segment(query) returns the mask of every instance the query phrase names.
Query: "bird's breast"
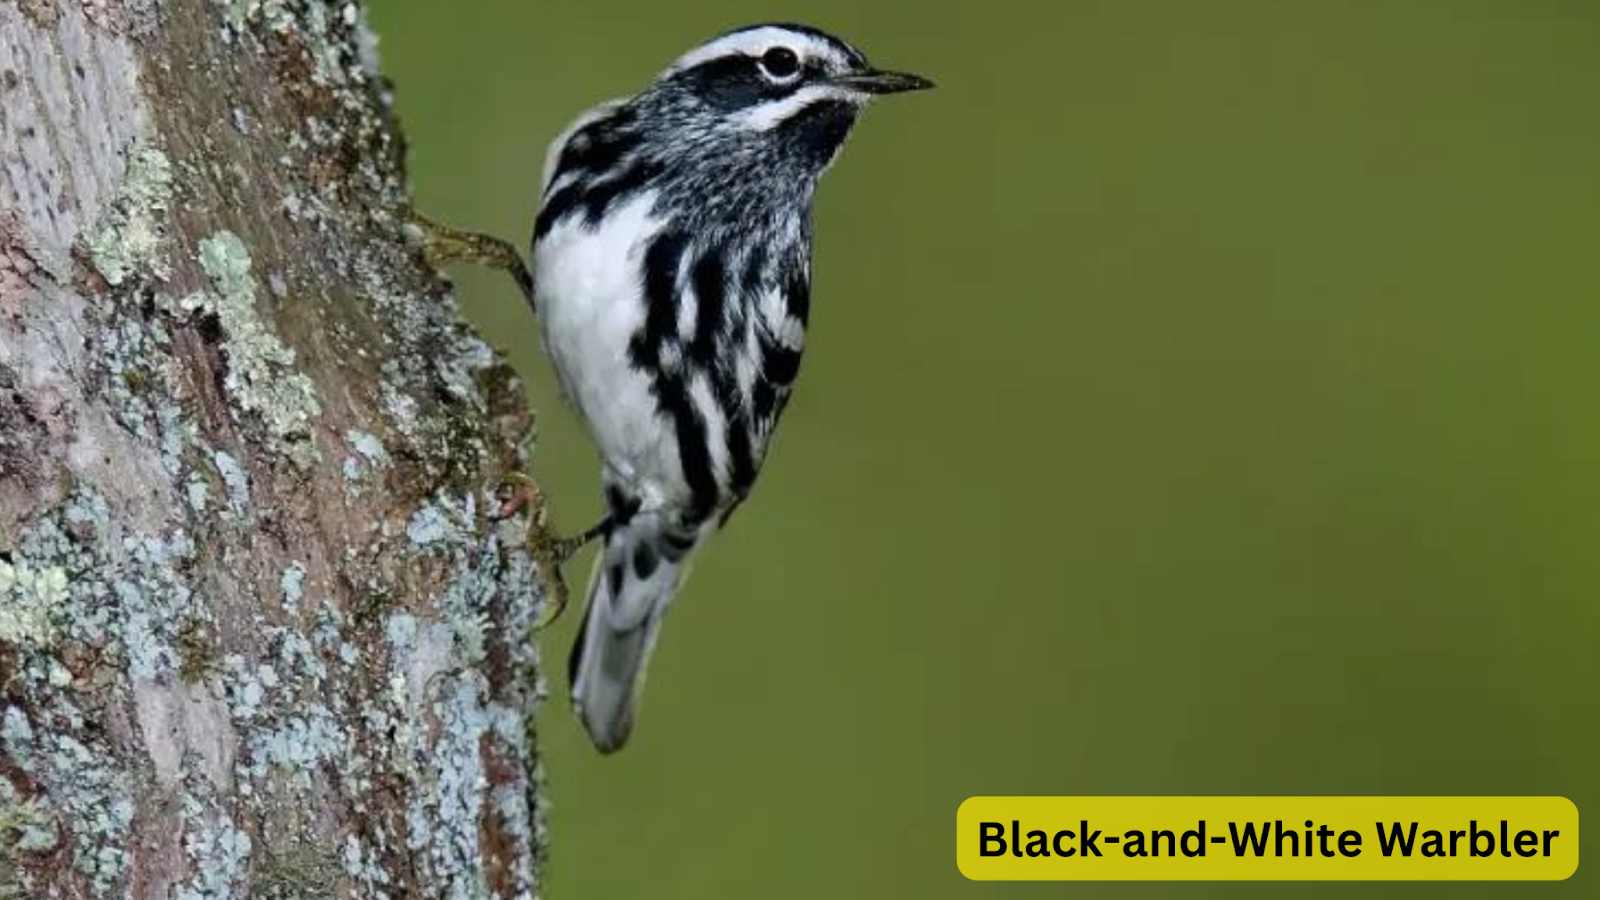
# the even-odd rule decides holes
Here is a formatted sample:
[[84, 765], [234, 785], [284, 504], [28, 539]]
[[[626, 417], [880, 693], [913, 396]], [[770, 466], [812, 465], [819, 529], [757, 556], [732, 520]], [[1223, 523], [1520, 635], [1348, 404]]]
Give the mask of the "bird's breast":
[[567, 397], [584, 420], [608, 469], [645, 500], [665, 502], [680, 489], [675, 483], [677, 453], [670, 430], [660, 427], [651, 376], [631, 363], [628, 346], [644, 326], [646, 314], [642, 278], [644, 254], [662, 224], [652, 216], [653, 198], [644, 194], [614, 208], [591, 227], [582, 216], [567, 217], [550, 228], [535, 246], [534, 277], [543, 342]]

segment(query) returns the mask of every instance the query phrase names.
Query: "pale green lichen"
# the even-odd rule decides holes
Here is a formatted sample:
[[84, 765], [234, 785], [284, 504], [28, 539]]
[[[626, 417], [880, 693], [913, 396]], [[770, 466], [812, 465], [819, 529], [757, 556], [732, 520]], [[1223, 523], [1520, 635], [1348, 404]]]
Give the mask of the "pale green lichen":
[[294, 562], [283, 571], [280, 580], [280, 592], [284, 610], [291, 615], [298, 611], [300, 602], [303, 596], [303, 588], [306, 571], [305, 567], [302, 563]]
[[[179, 477], [185, 469], [187, 449], [198, 441], [198, 425], [179, 400], [188, 381], [173, 352], [170, 322], [128, 314], [116, 304], [94, 304], [89, 308], [85, 327], [93, 330], [95, 351], [91, 358], [97, 381], [117, 422], [143, 445], [159, 447], [162, 467], [170, 476]], [[158, 308], [167, 309], [173, 305], [159, 290], [153, 295]]]
[[250, 503], [250, 488], [248, 475], [233, 456], [220, 449], [212, 453], [212, 461], [226, 489], [231, 511], [237, 515], [245, 515]]
[[221, 8], [224, 20], [233, 31], [242, 32], [248, 24], [254, 21], [260, 21], [273, 31], [282, 33], [291, 29], [295, 23], [288, 0], [213, 0]]
[[418, 860], [446, 890], [442, 895], [453, 900], [478, 900], [488, 894], [480, 852], [481, 820], [486, 797], [481, 742], [493, 725], [493, 716], [505, 712], [483, 702], [478, 684], [468, 677], [454, 678], [431, 707], [441, 731], [432, 751], [436, 774], [409, 798], [407, 847], [419, 854]]
[[407, 535], [412, 544], [420, 550], [442, 543], [451, 534], [451, 523], [444, 510], [432, 503], [421, 506], [412, 516], [407, 527]]
[[163, 679], [178, 674], [182, 664], [177, 644], [186, 624], [184, 617], [193, 594], [173, 569], [174, 565], [193, 558], [196, 551], [191, 540], [181, 532], [168, 539], [153, 537], [125, 540], [123, 550], [136, 569], [147, 573], [140, 577], [115, 579], [111, 586], [122, 615], [122, 638], [131, 676], [143, 680]]
[[382, 442], [371, 434], [358, 430], [351, 430], [346, 433], [346, 438], [355, 450], [359, 453], [375, 468], [381, 468], [387, 466], [390, 461], [390, 457]]
[[55, 632], [53, 617], [68, 595], [68, 575], [61, 567], [52, 566], [36, 571], [26, 564], [16, 565], [0, 560], [0, 642], [25, 647], [45, 647], [53, 643]]
[[35, 798], [21, 798], [7, 779], [0, 779], [0, 859], [19, 851], [29, 853], [47, 851], [56, 844], [55, 821]]
[[354, 749], [351, 740], [339, 720], [329, 708], [319, 703], [310, 703], [303, 712], [287, 716], [271, 730], [262, 730], [253, 735], [247, 747], [247, 760], [242, 771], [252, 779], [263, 779], [275, 770], [291, 785], [309, 791], [313, 785], [312, 776], [321, 765], [350, 759]]
[[15, 862], [19, 855], [44, 853], [53, 848], [59, 840], [56, 822], [36, 799], [22, 797], [7, 778], [0, 777], [0, 900], [20, 900], [28, 896], [28, 887], [18, 871]]
[[[6, 609], [16, 609], [19, 596], [48, 602], [54, 643], [10, 652], [6, 700], [21, 704], [0, 716], [0, 745], [7, 763], [37, 787], [42, 812], [72, 826], [62, 829], [60, 860], [80, 876], [88, 897], [122, 896], [130, 866], [133, 814], [140, 772], [116, 751], [116, 738], [97, 722], [94, 706], [102, 695], [122, 696], [134, 683], [159, 683], [176, 677], [176, 635], [182, 620], [202, 614], [183, 581], [194, 549], [180, 530], [161, 538], [126, 530], [114, 537], [107, 505], [101, 497], [80, 487], [65, 503], [22, 528], [10, 553]], [[56, 647], [96, 648], [95, 662], [81, 684], [55, 655]], [[24, 897], [40, 896], [23, 869]], [[49, 836], [33, 835], [35, 846]]]
[[402, 434], [413, 438], [419, 433], [420, 423], [420, 411], [416, 399], [397, 384], [401, 380], [399, 365], [391, 362], [384, 365], [384, 376], [385, 404], [391, 418]]
[[197, 516], [204, 516], [209, 505], [210, 487], [205, 481], [197, 476], [191, 475], [190, 479], [186, 485], [186, 495], [189, 506]]
[[203, 239], [200, 244], [199, 261], [212, 283], [213, 291], [194, 294], [178, 302], [178, 311], [215, 315], [227, 338], [222, 346], [229, 366], [224, 385], [242, 409], [262, 421], [275, 448], [303, 467], [316, 462], [316, 449], [310, 440], [313, 423], [322, 411], [313, 382], [295, 368], [296, 354], [269, 329], [256, 310], [257, 286], [251, 271], [251, 258], [241, 239], [226, 229]]
[[349, 4], [346, 8], [346, 21], [350, 18], [348, 13], [352, 9], [356, 10], [354, 23], [357, 57], [363, 72], [370, 78], [380, 77], [381, 71], [379, 52], [379, 37], [369, 24], [366, 7]]
[[306, 36], [314, 65], [312, 76], [315, 83], [325, 85], [340, 83], [345, 79], [341, 60], [344, 53], [343, 45], [333, 39], [327, 6], [314, 2], [306, 7]]
[[164, 277], [167, 271], [161, 252], [164, 218], [171, 195], [173, 177], [171, 164], [161, 151], [146, 144], [133, 148], [116, 198], [100, 226], [87, 241], [90, 259], [109, 284], [118, 286], [140, 270]]
[[[484, 747], [501, 746], [520, 756], [530, 752], [524, 718], [527, 702], [505, 702], [493, 695], [479, 668], [491, 640], [525, 634], [537, 612], [535, 604], [496, 605], [504, 596], [533, 597], [532, 570], [521, 562], [483, 554], [484, 538], [472, 525], [479, 497], [440, 495], [413, 515], [408, 535], [414, 544], [451, 561], [454, 575], [433, 601], [435, 616], [430, 623], [404, 611], [389, 615], [384, 629], [391, 655], [390, 701], [395, 724], [389, 733], [398, 759], [409, 761], [416, 780], [408, 800], [406, 845], [439, 896], [461, 900], [486, 896], [480, 843], [486, 821], [532, 843], [543, 827], [531, 809], [526, 783], [515, 789], [491, 788]], [[535, 648], [518, 639], [508, 642], [514, 665], [532, 667]], [[519, 859], [513, 874], [530, 889], [533, 882], [533, 859]], [[358, 846], [346, 848], [346, 871], [363, 870]]]
[[[103, 322], [97, 336], [94, 363], [105, 371], [105, 391], [119, 423], [143, 443], [162, 446], [163, 463], [171, 473], [180, 460], [182, 443], [188, 431], [182, 426], [182, 414], [172, 399], [179, 376], [172, 360], [168, 338], [161, 329], [148, 327], [140, 318], [114, 315]], [[111, 309], [100, 307], [95, 311], [111, 313]]]
[[215, 825], [203, 822], [196, 824], [185, 836], [184, 845], [195, 866], [193, 878], [177, 893], [177, 900], [227, 900], [238, 895], [236, 888], [244, 885], [249, 868], [252, 845], [249, 835], [236, 827], [224, 814]]
[[[209, 436], [233, 453], [217, 451], [194, 431], [197, 414], [155, 360], [173, 355], [167, 337], [181, 322], [161, 316], [132, 331], [115, 322], [116, 365], [106, 364], [122, 424], [160, 451], [187, 513], [158, 526], [108, 510], [96, 494], [80, 487], [65, 507], [18, 526], [25, 534], [5, 558], [36, 573], [58, 567], [67, 577], [63, 607], [52, 619], [70, 672], [45, 648], [29, 652], [7, 676], [7, 696], [28, 711], [0, 717], [7, 766], [19, 765], [42, 799], [39, 816], [62, 825], [48, 859], [86, 874], [77, 894], [120, 898], [139, 888], [129, 864], [147, 851], [144, 803], [154, 785], [136, 733], [104, 728], [106, 706], [156, 696], [182, 714], [168, 748], [191, 872], [169, 892], [183, 900], [244, 895], [281, 900], [335, 895], [486, 897], [480, 842], [492, 825], [520, 840], [509, 865], [511, 896], [535, 897], [540, 807], [504, 767], [533, 751], [519, 725], [535, 698], [530, 647], [520, 639], [536, 616], [537, 584], [516, 543], [499, 544], [477, 529], [471, 501], [442, 494], [400, 534], [382, 517], [331, 561], [310, 548], [311, 581], [278, 552], [271, 463], [208, 426]], [[372, 358], [406, 357], [381, 383], [378, 398], [395, 423], [371, 428], [387, 439], [350, 431], [347, 469], [366, 479], [403, 456], [408, 478], [418, 450], [434, 483], [462, 485], [487, 456], [475, 445], [483, 405], [479, 368], [489, 357], [433, 341], [453, 316], [395, 288], [393, 253], [372, 253], [371, 279], [395, 296], [369, 310], [397, 340]], [[158, 309], [216, 316], [228, 401], [251, 445], [307, 461], [321, 404], [282, 343], [264, 291], [271, 284], [233, 235], [216, 234], [199, 248], [208, 283], [187, 301], [156, 298]], [[356, 5], [310, 0], [217, 0], [230, 27], [275, 33], [323, 79], [360, 83], [371, 42]], [[332, 106], [301, 129], [298, 165], [331, 145], [366, 147], [379, 127], [365, 111], [370, 93], [340, 88]], [[391, 203], [404, 198], [400, 178], [381, 161], [358, 163], [349, 180]], [[337, 225], [338, 205], [301, 183], [308, 223]], [[507, 654], [518, 675], [510, 685], [486, 680], [480, 664], [490, 647]], [[132, 253], [122, 279], [163, 270], [159, 244], [144, 258]], [[259, 520], [274, 539], [245, 543], [239, 519]], [[383, 618], [404, 607], [411, 629], [396, 623], [393, 647]], [[387, 815], [396, 791], [413, 813], [398, 823]], [[214, 781], [206, 763], [212, 726], [220, 732]], [[420, 863], [404, 872], [392, 871], [413, 841]], [[349, 884], [338, 884], [330, 850], [341, 848]], [[290, 265], [276, 298], [307, 280]], [[228, 601], [275, 593], [284, 604]], [[23, 884], [18, 897], [45, 897], [44, 887]], [[200, 659], [182, 649], [196, 637], [205, 643]], [[130, 816], [134, 797], [142, 805], [137, 835]], [[46, 829], [28, 839], [43, 850], [52, 833]], [[199, 555], [185, 528], [208, 543]], [[212, 616], [225, 609], [226, 629]]]
[[[349, 834], [346, 839], [339, 861], [346, 877], [355, 885], [365, 888], [374, 896], [385, 896], [380, 890], [391, 882], [391, 876], [384, 866], [378, 852], [369, 852], [365, 844], [357, 834]], [[368, 896], [359, 892], [356, 896]]]
[[51, 797], [60, 815], [72, 823], [72, 867], [87, 878], [98, 896], [111, 896], [116, 886], [123, 883], [129, 864], [129, 855], [125, 845], [134, 812], [132, 781], [103, 753], [92, 749], [70, 735], [62, 734], [40, 738], [36, 752], [42, 757], [38, 772], [60, 792]]
[[356, 429], [345, 432], [345, 440], [356, 453], [344, 459], [342, 468], [345, 479], [352, 483], [362, 481], [369, 471], [374, 472], [387, 468], [391, 463], [391, 458], [382, 441], [369, 433]]
[[249, 722], [260, 716], [269, 689], [277, 685], [276, 672], [269, 667], [256, 667], [247, 662], [243, 656], [238, 654], [229, 654], [223, 659], [222, 668], [228, 677], [224, 681], [231, 713], [234, 718], [242, 722]]
[[30, 749], [33, 739], [33, 728], [26, 715], [18, 706], [6, 706], [0, 717], [0, 748], [18, 765], [25, 768], [33, 764]]
[[312, 80], [319, 85], [341, 85], [349, 79], [343, 61], [352, 48], [335, 33], [340, 27], [354, 34], [354, 50], [361, 74], [368, 74], [367, 59], [375, 53], [375, 44], [362, 44], [360, 18], [354, 3], [347, 3], [334, 10], [334, 4], [317, 0], [298, 4], [285, 0], [212, 0], [221, 10], [224, 22], [234, 34], [243, 34], [251, 24], [258, 23], [266, 30], [279, 35], [298, 34], [305, 42], [313, 63]]

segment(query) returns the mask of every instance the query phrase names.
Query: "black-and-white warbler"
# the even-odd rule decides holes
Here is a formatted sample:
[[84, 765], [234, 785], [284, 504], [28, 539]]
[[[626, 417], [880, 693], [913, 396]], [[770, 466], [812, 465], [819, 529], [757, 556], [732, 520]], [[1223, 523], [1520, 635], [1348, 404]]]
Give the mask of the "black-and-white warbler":
[[691, 552], [746, 499], [799, 369], [809, 310], [811, 207], [817, 180], [832, 163], [862, 108], [875, 96], [932, 86], [920, 77], [877, 70], [852, 45], [809, 27], [772, 25], [747, 28], [718, 37], [684, 55], [633, 98], [604, 104], [579, 117], [551, 147], [534, 238], [534, 287], [544, 341], [568, 397], [586, 421], [603, 458], [608, 520], [570, 668], [574, 706], [598, 749], [613, 752], [627, 740], [646, 663]]
[[[546, 346], [568, 399], [585, 421], [603, 459], [607, 519], [599, 528], [605, 543], [590, 580], [586, 614], [570, 663], [573, 705], [598, 750], [615, 752], [629, 736], [646, 663], [691, 554], [748, 496], [799, 369], [810, 305], [811, 208], [814, 191], [866, 104], [877, 96], [932, 87], [921, 77], [876, 69], [849, 43], [812, 28], [784, 24], [755, 26], [724, 34], [680, 57], [635, 97], [603, 104], [577, 118], [548, 151], [535, 233], [531, 289]], [[512, 269], [526, 291], [531, 286], [512, 250], [491, 245], [465, 253]], [[499, 242], [442, 228], [445, 243]]]

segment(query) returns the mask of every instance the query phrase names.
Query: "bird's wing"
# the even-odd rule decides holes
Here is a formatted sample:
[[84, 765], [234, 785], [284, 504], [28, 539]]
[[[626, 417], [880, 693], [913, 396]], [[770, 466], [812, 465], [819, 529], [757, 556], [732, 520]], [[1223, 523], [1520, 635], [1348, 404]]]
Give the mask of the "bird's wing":
[[612, 114], [626, 103], [626, 98], [617, 98], [600, 104], [581, 114], [563, 130], [549, 146], [546, 153], [542, 174], [540, 192], [542, 197], [547, 191], [557, 173], [558, 165], [563, 150], [574, 135], [587, 126]]

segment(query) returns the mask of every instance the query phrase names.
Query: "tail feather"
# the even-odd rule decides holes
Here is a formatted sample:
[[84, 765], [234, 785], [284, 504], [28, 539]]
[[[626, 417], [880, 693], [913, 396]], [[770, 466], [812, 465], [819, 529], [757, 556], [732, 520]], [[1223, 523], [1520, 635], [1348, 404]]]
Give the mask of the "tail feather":
[[694, 546], [680, 536], [668, 534], [654, 516], [637, 516], [608, 533], [590, 579], [585, 617], [569, 663], [573, 707], [598, 750], [606, 754], [620, 749], [629, 736], [647, 664], [666, 612], [686, 571], [686, 548]]

